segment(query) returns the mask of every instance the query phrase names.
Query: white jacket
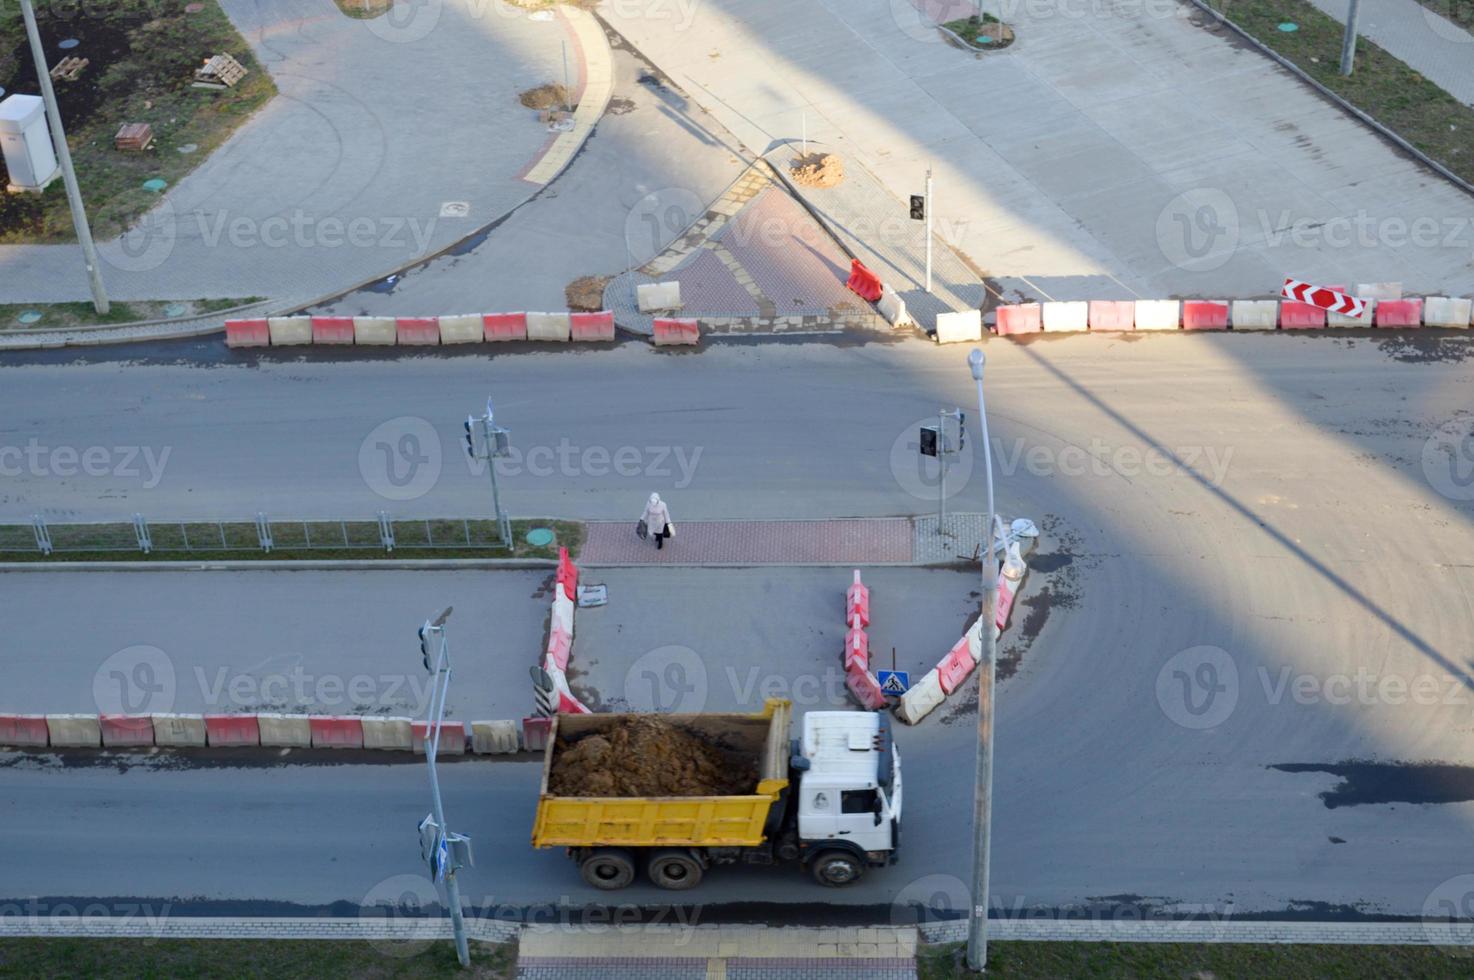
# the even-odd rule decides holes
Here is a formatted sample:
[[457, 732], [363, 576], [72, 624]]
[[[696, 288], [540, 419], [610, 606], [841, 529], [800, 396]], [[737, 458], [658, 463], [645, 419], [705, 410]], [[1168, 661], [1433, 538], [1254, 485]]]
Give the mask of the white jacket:
[[670, 522], [670, 517], [667, 506], [663, 499], [653, 505], [647, 504], [641, 518], [646, 522], [650, 535], [663, 533]]

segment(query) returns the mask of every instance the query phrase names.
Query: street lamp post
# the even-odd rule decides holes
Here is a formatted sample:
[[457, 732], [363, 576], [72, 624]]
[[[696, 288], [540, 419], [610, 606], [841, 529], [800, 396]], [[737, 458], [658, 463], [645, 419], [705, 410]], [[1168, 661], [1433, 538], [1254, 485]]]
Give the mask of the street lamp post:
[[40, 37], [31, 0], [20, 0], [20, 5], [52, 134], [52, 140], [60, 167], [76, 234], [82, 248], [95, 310], [100, 315], [109, 313], [110, 306], [101, 277], [99, 262], [72, 162], [50, 74], [50, 69]]
[[1344, 76], [1350, 76], [1353, 71], [1358, 29], [1359, 0], [1349, 0], [1348, 10], [1343, 38], [1343, 46], [1340, 65], [1340, 73]]
[[982, 573], [982, 605], [980, 627], [984, 656], [978, 670], [978, 721], [974, 813], [974, 856], [971, 909], [969, 915], [967, 962], [970, 968], [981, 971], [986, 967], [989, 895], [989, 874], [990, 854], [996, 663], [997, 659], [996, 621], [998, 568], [994, 541], [995, 523], [991, 452], [984, 398], [983, 375], [985, 356], [979, 348], [969, 354], [968, 363], [977, 388], [979, 421], [983, 449], [986, 503]]
[[427, 671], [431, 671], [431, 649], [435, 648], [431, 697], [426, 717], [425, 747], [432, 798], [432, 814], [420, 824], [422, 850], [431, 870], [432, 881], [445, 878], [458, 960], [463, 968], [471, 965], [456, 872], [462, 867], [471, 864], [469, 838], [448, 831], [438, 780], [436, 764], [451, 673], [451, 667], [445, 625], [453, 609], [448, 606], [435, 619], [426, 621], [419, 630], [422, 658]]

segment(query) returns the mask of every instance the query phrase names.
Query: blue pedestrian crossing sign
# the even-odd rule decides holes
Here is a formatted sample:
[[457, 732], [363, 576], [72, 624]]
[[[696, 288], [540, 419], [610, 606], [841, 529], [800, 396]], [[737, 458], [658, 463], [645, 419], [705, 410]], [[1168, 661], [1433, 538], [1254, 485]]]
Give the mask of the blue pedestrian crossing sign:
[[909, 690], [909, 673], [902, 671], [881, 670], [877, 672], [877, 677], [882, 693], [888, 696], [902, 696]]

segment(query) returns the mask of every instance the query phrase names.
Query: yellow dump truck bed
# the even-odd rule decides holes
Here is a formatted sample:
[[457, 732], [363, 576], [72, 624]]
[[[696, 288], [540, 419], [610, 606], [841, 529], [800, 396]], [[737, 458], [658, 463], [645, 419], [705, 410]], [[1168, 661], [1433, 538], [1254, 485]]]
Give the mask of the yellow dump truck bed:
[[642, 846], [671, 845], [700, 846], [753, 846], [761, 843], [770, 808], [788, 784], [788, 734], [791, 705], [787, 700], [770, 699], [758, 714], [663, 714], [664, 719], [727, 745], [760, 753], [759, 780], [751, 795], [735, 796], [614, 798], [553, 796], [547, 790], [560, 735], [579, 735], [616, 724], [624, 716], [611, 714], [555, 715], [545, 754], [542, 782], [532, 838], [535, 847]]

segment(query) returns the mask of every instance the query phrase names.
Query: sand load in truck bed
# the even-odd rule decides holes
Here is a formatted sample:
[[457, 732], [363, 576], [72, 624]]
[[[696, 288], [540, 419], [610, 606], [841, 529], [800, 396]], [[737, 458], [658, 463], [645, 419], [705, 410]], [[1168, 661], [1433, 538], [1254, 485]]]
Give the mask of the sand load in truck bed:
[[730, 796], [754, 793], [758, 778], [756, 753], [743, 757], [743, 753], [724, 748], [706, 737], [653, 715], [624, 716], [601, 730], [558, 737], [547, 786], [552, 795], [570, 797], [621, 797]]

